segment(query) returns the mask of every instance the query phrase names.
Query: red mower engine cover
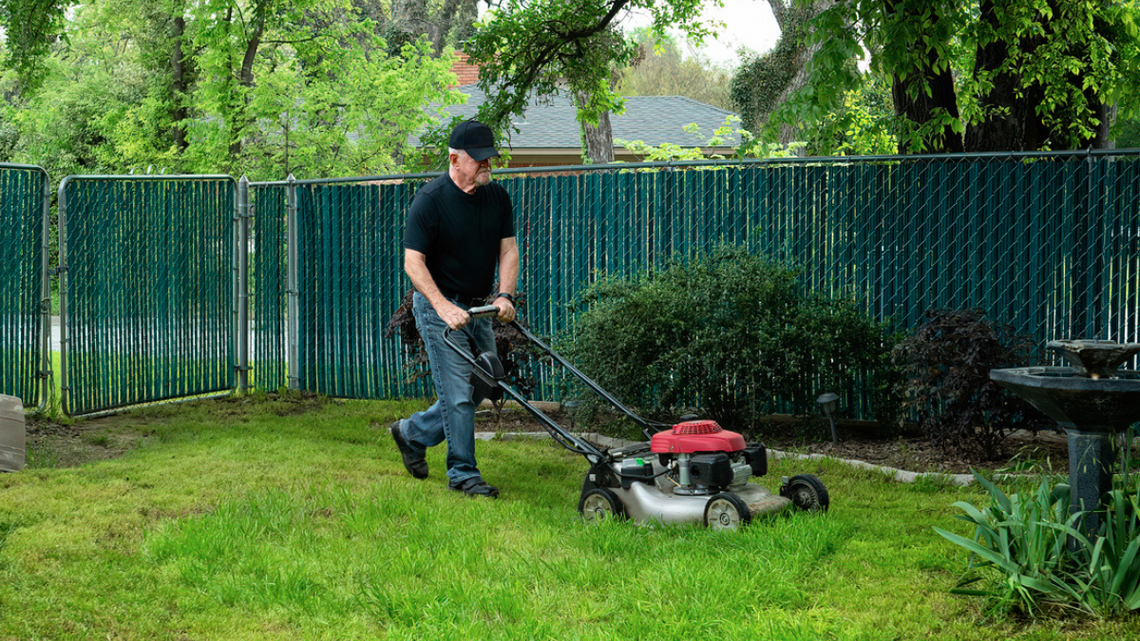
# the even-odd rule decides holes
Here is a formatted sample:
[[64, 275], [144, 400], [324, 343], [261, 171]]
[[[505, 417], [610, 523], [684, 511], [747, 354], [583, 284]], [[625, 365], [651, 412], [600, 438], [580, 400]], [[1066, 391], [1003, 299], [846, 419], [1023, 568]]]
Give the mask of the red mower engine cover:
[[743, 436], [735, 432], [724, 430], [714, 421], [707, 420], [685, 422], [674, 425], [672, 429], [654, 434], [651, 439], [651, 452], [658, 453], [736, 452], [745, 449], [746, 445]]

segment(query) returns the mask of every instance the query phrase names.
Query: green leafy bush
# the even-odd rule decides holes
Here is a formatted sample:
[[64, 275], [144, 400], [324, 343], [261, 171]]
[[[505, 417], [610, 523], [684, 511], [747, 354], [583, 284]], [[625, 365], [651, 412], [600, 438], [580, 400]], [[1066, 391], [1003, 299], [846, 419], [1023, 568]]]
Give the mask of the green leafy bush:
[[970, 456], [992, 459], [1000, 455], [1000, 445], [1007, 435], [1018, 429], [1038, 430], [1055, 424], [1030, 405], [994, 383], [988, 375], [991, 369], [1024, 365], [1032, 346], [1027, 338], [1016, 334], [1011, 327], [994, 323], [985, 317], [981, 310], [943, 310], [927, 310], [928, 321], [896, 348], [892, 359], [907, 371], [908, 379], [903, 389], [907, 406], [918, 413], [921, 428], [934, 444]]
[[955, 503], [965, 514], [956, 517], [975, 526], [974, 538], [966, 538], [935, 527], [938, 534], [971, 552], [970, 569], [992, 569], [988, 576], [973, 576], [960, 585], [969, 585], [989, 578], [988, 586], [981, 589], [955, 589], [957, 593], [986, 596], [992, 599], [995, 609], [1019, 609], [1031, 614], [1051, 606], [1078, 607], [1090, 613], [1109, 615], [1140, 610], [1140, 504], [1137, 487], [1113, 490], [1102, 498], [1099, 531], [1088, 537], [1078, 528], [1086, 513], [1070, 513], [1068, 486], [1062, 483], [1052, 487], [1046, 479], [1031, 493], [1008, 496], [994, 484], [975, 472], [975, 476], [990, 496], [990, 507], [980, 509], [966, 502]]
[[587, 289], [580, 298], [581, 309], [561, 350], [604, 388], [649, 418], [667, 419], [694, 407], [729, 429], [748, 432], [762, 416], [778, 412], [815, 413], [815, 400], [821, 391], [836, 391], [851, 401], [865, 392], [880, 420], [891, 424], [898, 414], [890, 396], [889, 355], [894, 343], [886, 328], [858, 310], [852, 301], [829, 299], [806, 291], [794, 269], [727, 245], [686, 260], [675, 259], [659, 270], [646, 272], [632, 278], [602, 277]]

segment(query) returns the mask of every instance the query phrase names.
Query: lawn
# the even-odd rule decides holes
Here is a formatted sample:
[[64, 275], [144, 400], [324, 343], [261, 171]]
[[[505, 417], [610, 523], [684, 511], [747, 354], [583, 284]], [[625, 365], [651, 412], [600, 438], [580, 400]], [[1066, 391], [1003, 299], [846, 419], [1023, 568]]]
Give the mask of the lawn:
[[1140, 620], [1104, 621], [1083, 617], [1035, 622], [988, 617], [982, 600], [949, 594], [965, 566], [966, 554], [932, 531], [935, 525], [968, 535], [950, 505], [956, 500], [983, 502], [979, 490], [928, 483], [909, 485], [827, 461], [773, 460], [770, 476], [759, 480], [772, 488], [781, 476], [810, 471], [825, 481], [833, 509], [824, 515], [800, 513], [759, 520], [740, 533], [714, 533], [697, 526], [645, 527], [619, 521], [586, 527], [575, 512], [585, 461], [546, 441], [480, 441], [479, 456], [485, 476], [503, 490], [500, 500], [470, 499], [445, 490], [442, 447], [430, 451], [431, 478], [420, 482], [406, 475], [385, 428], [393, 420], [423, 406], [417, 402], [322, 401], [257, 397], [161, 406], [79, 425], [82, 438], [127, 451], [120, 457], [61, 468], [49, 451], [29, 451], [30, 469], [0, 478], [0, 639], [695, 639], [1120, 639], [1140, 637]]

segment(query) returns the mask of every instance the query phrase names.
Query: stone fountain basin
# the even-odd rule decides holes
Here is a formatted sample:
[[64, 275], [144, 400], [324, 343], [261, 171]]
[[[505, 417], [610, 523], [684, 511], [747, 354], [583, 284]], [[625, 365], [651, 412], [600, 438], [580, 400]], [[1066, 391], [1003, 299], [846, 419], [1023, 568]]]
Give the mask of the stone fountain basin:
[[1079, 376], [1073, 367], [1036, 366], [990, 370], [991, 379], [1032, 404], [1064, 428], [1086, 432], [1121, 432], [1140, 419], [1140, 372], [1123, 370], [1114, 373], [1114, 377], [1095, 379]]

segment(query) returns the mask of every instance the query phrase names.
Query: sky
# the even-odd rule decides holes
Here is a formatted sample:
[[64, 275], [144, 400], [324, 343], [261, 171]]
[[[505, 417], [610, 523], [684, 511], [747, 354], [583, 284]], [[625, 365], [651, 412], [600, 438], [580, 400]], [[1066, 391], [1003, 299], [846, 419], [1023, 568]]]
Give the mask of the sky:
[[[708, 59], [718, 66], [733, 69], [739, 61], [738, 49], [744, 47], [761, 54], [773, 48], [780, 34], [778, 26], [766, 0], [723, 0], [724, 7], [715, 7], [709, 1], [702, 15], [703, 19], [716, 21], [723, 24], [715, 29], [717, 35], [716, 39], [709, 38], [696, 53]], [[649, 24], [648, 15], [633, 15], [622, 24], [629, 29]]]

